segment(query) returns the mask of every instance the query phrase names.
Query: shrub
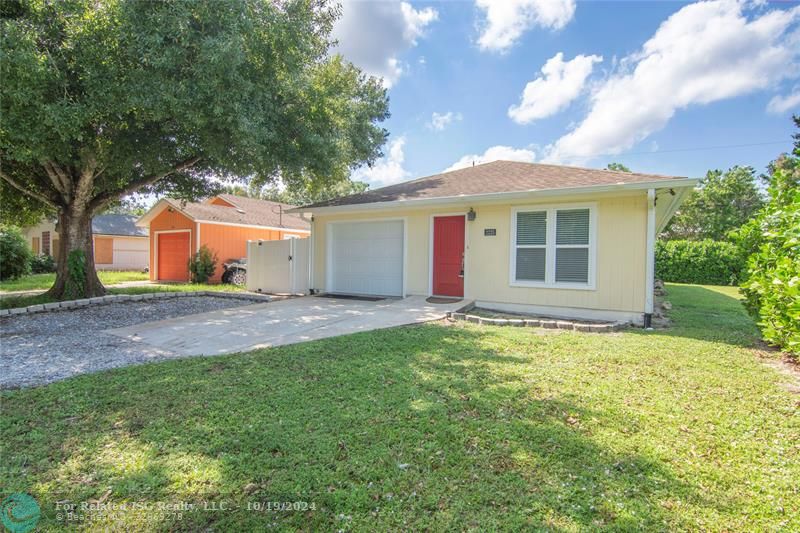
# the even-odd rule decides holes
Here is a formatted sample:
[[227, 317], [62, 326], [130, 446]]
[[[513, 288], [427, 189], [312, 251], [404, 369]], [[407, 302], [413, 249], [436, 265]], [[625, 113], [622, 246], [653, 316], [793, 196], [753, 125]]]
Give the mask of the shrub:
[[656, 277], [665, 281], [673, 282], [718, 285], [736, 285], [740, 280], [746, 264], [745, 258], [737, 246], [729, 242], [708, 240], [695, 241], [681, 240], [672, 241], [657, 241], [655, 258]]
[[217, 255], [213, 252], [204, 244], [189, 260], [189, 269], [193, 283], [207, 283], [209, 278], [214, 274], [217, 262]]
[[34, 274], [51, 273], [56, 271], [56, 264], [54, 258], [49, 255], [40, 255], [36, 256], [33, 256], [31, 262], [31, 272]]
[[[751, 245], [758, 244], [757, 250], [748, 259], [746, 276], [741, 288], [746, 298], [746, 307], [758, 319], [763, 338], [770, 343], [779, 347], [796, 356], [800, 356], [800, 158], [794, 157], [781, 161], [772, 176], [769, 190], [770, 201], [743, 235]], [[760, 237], [754, 242], [753, 233]]]
[[4, 225], [0, 227], [0, 280], [15, 279], [30, 273], [31, 267], [32, 251], [20, 230], [16, 227]]

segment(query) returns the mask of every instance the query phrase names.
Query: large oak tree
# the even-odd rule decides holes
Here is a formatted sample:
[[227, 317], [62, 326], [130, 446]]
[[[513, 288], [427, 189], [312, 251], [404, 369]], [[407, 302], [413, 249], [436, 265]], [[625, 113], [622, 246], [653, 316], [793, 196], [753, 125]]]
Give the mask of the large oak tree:
[[195, 196], [206, 192], [223, 178], [267, 184], [279, 178], [293, 188], [334, 186], [346, 179], [353, 168], [379, 158], [387, 133], [378, 123], [388, 117], [388, 100], [379, 80], [364, 76], [355, 66], [330, 53], [332, 25], [340, 10], [324, 0], [188, 0], [146, 1], [128, 0], [23, 0], [3, 3], [0, 72], [0, 175], [4, 199], [57, 215], [60, 244], [57, 278], [49, 294], [57, 298], [101, 295], [104, 290], [94, 270], [91, 234], [91, 217], [133, 192]]

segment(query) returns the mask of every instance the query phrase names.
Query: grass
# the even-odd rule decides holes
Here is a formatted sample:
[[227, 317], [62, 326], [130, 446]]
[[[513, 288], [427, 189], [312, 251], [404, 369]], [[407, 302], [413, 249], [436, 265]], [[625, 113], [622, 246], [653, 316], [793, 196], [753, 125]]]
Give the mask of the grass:
[[[55, 280], [55, 273], [47, 273], [45, 274], [34, 274], [22, 277], [15, 280], [7, 280], [0, 282], [0, 293], [9, 292], [35, 290], [47, 290], [52, 286]], [[147, 281], [149, 278], [149, 274], [138, 271], [98, 271], [98, 275], [102, 283], [106, 285], [120, 283], [130, 281]]]
[[[122, 287], [111, 287], [106, 289], [109, 294], [141, 294], [153, 292], [189, 292], [201, 290], [207, 291], [228, 292], [238, 292], [246, 290], [242, 287], [230, 284], [208, 284], [210, 285], [185, 283], [185, 284], [154, 284], [140, 286]], [[47, 303], [55, 300], [42, 294], [37, 294], [33, 295], [7, 296], [0, 298], [0, 309], [7, 309]]]
[[[239, 355], [171, 361], [82, 376], [43, 387], [4, 393], [0, 437], [4, 449], [0, 483], [6, 492], [27, 490], [42, 504], [44, 530], [61, 529], [55, 503], [108, 502], [224, 504], [228, 511], [190, 510], [177, 515], [128, 509], [83, 526], [138, 530], [531, 530], [577, 531], [604, 528], [616, 530], [800, 531], [800, 399], [783, 386], [784, 377], [758, 360], [776, 355], [760, 351], [756, 329], [729, 288], [669, 285], [673, 329], [600, 334], [519, 328], [432, 324], [363, 333]], [[248, 510], [248, 502], [311, 501], [316, 510], [272, 512]]]

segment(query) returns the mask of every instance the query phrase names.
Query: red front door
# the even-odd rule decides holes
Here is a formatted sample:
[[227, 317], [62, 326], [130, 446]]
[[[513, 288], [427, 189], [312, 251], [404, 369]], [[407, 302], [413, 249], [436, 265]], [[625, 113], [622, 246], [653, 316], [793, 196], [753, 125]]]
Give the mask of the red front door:
[[433, 295], [442, 296], [464, 297], [464, 270], [465, 228], [465, 218], [462, 214], [457, 216], [448, 216], [434, 217], [433, 244]]

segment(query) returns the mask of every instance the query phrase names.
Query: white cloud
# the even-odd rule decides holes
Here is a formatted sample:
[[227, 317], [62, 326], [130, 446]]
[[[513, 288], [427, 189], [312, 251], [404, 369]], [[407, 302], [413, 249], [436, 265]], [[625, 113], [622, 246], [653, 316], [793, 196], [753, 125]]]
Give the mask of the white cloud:
[[475, 154], [465, 155], [445, 170], [444, 172], [455, 170], [468, 167], [474, 164], [480, 164], [498, 160], [506, 160], [528, 162], [534, 162], [536, 158], [536, 154], [532, 150], [523, 148], [518, 149], [508, 146], [497, 145], [489, 148], [481, 155]]
[[541, 69], [543, 76], [527, 83], [522, 95], [520, 104], [512, 106], [508, 109], [508, 114], [511, 119], [520, 124], [528, 124], [534, 121], [551, 116], [564, 109], [580, 94], [585, 85], [587, 79], [593, 69], [593, 65], [604, 60], [601, 56], [593, 55], [589, 56], [579, 55], [570, 61], [563, 61], [563, 53], [559, 52], [547, 61]]
[[390, 143], [388, 153], [374, 164], [371, 168], [366, 166], [357, 169], [351, 176], [351, 180], [364, 181], [370, 184], [371, 188], [376, 188], [401, 182], [405, 180], [409, 177], [409, 172], [403, 167], [404, 159], [404, 146], [406, 141], [405, 137], [399, 137]]
[[404, 66], [398, 56], [416, 45], [419, 38], [423, 36], [427, 27], [438, 18], [438, 11], [429, 7], [417, 10], [407, 2], [373, 2], [346, 0], [342, 2], [342, 17], [334, 24], [333, 35], [339, 42], [334, 50], [369, 74], [383, 78], [384, 86], [391, 87], [404, 72]]
[[773, 10], [749, 19], [739, 3], [724, 0], [696, 3], [683, 7], [666, 20], [639, 52], [623, 59], [620, 64], [621, 71], [603, 82], [593, 96], [589, 113], [577, 127], [548, 147], [547, 161], [580, 161], [595, 155], [620, 153], [664, 127], [676, 111], [695, 104], [706, 104], [769, 87], [782, 78], [798, 74], [796, 62], [800, 49], [800, 34], [790, 28], [800, 15], [800, 6], [787, 10]]
[[437, 131], [441, 131], [454, 122], [462, 120], [462, 117], [461, 113], [457, 113], [450, 111], [446, 113], [433, 112], [430, 122], [428, 122], [427, 127]]
[[783, 96], [779, 95], [774, 96], [769, 102], [767, 106], [767, 111], [776, 114], [781, 114], [791, 110], [800, 110], [800, 86], [794, 88], [792, 93]]
[[573, 17], [575, 10], [575, 0], [476, 0], [476, 6], [484, 12], [485, 19], [481, 24], [481, 33], [478, 39], [478, 45], [483, 50], [503, 52], [511, 48], [524, 33], [535, 26], [553, 29], [559, 29], [565, 26]]

